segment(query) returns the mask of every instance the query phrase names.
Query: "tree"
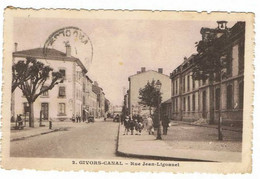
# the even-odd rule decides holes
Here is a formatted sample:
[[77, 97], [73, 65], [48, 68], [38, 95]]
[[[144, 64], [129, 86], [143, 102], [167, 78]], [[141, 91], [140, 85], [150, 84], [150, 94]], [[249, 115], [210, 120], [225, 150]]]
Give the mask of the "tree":
[[[53, 72], [52, 68], [48, 66], [46, 66], [42, 63], [38, 61], [34, 58], [26, 58], [26, 62], [20, 61], [13, 65], [13, 76], [17, 76], [17, 75], [22, 73], [23, 77], [16, 77], [12, 80], [16, 83], [11, 87], [15, 86], [19, 87], [26, 98], [29, 104], [30, 111], [29, 116], [29, 125], [30, 127], [34, 127], [34, 110], [33, 105], [36, 99], [42, 94], [47, 91], [52, 89], [52, 88], [63, 80], [63, 75], [59, 72]], [[49, 81], [50, 74], [52, 71], [52, 79], [51, 79], [49, 84], [47, 86], [46, 81]]]
[[[202, 28], [201, 31], [202, 35], [204, 36], [202, 40], [197, 43], [196, 44], [198, 54], [195, 57], [195, 64], [193, 70], [193, 79], [196, 80], [204, 80], [202, 81], [209, 80], [209, 95], [210, 101], [214, 101], [214, 92], [213, 83], [222, 79], [227, 73], [223, 74], [224, 70], [228, 70], [230, 60], [230, 53], [229, 49], [223, 49], [228, 42], [229, 38], [229, 29], [214, 29]], [[210, 124], [214, 123], [214, 103], [210, 102]]]
[[19, 61], [15, 64], [12, 67], [12, 94], [18, 86], [22, 83], [28, 80], [31, 76], [31, 72], [29, 71], [32, 69], [28, 67], [35, 63], [35, 59], [29, 58], [28, 57], [26, 61]]
[[106, 98], [105, 101], [105, 114], [109, 109], [109, 102]]
[[158, 104], [162, 101], [161, 92], [156, 89], [155, 85], [155, 81], [153, 79], [152, 82], [147, 81], [149, 82], [145, 85], [145, 87], [140, 89], [139, 92], [139, 99], [142, 100], [138, 104], [145, 105], [149, 106], [149, 109], [151, 115], [151, 108], [154, 107], [158, 107]]

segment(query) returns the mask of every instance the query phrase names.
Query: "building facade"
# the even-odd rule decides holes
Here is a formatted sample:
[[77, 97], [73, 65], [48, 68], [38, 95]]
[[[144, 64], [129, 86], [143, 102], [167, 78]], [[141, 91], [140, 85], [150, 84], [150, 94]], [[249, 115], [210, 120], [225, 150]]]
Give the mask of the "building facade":
[[99, 117], [104, 117], [105, 115], [105, 93], [104, 93], [102, 88], [100, 87], [99, 86], [97, 82], [95, 81], [93, 84], [92, 89], [94, 93], [95, 93], [97, 97], [96, 102], [97, 100], [96, 107], [96, 115], [99, 119]]
[[140, 102], [139, 95], [139, 91], [142, 87], [143, 89], [147, 83], [147, 82], [151, 82], [153, 80], [157, 81], [159, 79], [162, 84], [160, 92], [162, 93], [162, 102], [166, 101], [167, 100], [171, 97], [171, 80], [168, 75], [163, 74], [163, 69], [159, 67], [158, 71], [148, 70], [147, 72], [143, 66], [140, 71], [136, 73], [138, 74], [133, 75], [128, 78], [129, 83], [128, 98], [129, 98], [128, 103], [128, 110], [130, 115], [137, 114], [139, 114], [145, 111], [149, 111], [148, 107], [141, 106], [139, 103]]
[[[199, 60], [205, 60], [204, 56], [199, 56], [195, 54], [190, 56], [189, 58], [185, 58], [183, 63], [179, 66], [171, 73], [172, 89], [172, 114], [174, 120], [193, 121], [203, 118], [209, 122], [213, 118], [213, 123], [217, 123], [219, 119], [220, 114], [224, 124], [229, 125], [235, 125], [242, 126], [243, 114], [244, 80], [244, 52], [245, 30], [245, 22], [237, 22], [229, 31], [228, 43], [223, 47], [222, 52], [228, 55], [227, 67], [225, 70], [225, 76], [222, 76], [220, 80], [214, 81], [212, 85], [210, 85], [209, 80], [193, 80], [193, 69], [198, 59]], [[213, 29], [207, 29], [216, 32], [216, 35], [219, 35], [219, 26], [217, 30]], [[201, 30], [202, 38], [205, 38], [204, 30]]]
[[[37, 98], [37, 99], [34, 103], [34, 115], [35, 119], [40, 119], [40, 111], [42, 111], [42, 117], [45, 121], [51, 118], [53, 120], [63, 120], [70, 119], [73, 115], [77, 115], [82, 116], [83, 106], [83, 83], [84, 77], [87, 72], [85, 67], [80, 60], [70, 55], [70, 46], [66, 46], [66, 53], [64, 53], [54, 49], [49, 49], [45, 55], [43, 52], [43, 48], [39, 48], [21, 51], [15, 51], [13, 54], [13, 63], [16, 63], [20, 60], [24, 60], [29, 57], [34, 58], [39, 61], [46, 65], [50, 66], [55, 71], [59, 71], [63, 76], [63, 81], [57, 85], [51, 90], [47, 91]], [[20, 89], [18, 88], [12, 93], [12, 116], [16, 117], [17, 114], [21, 114], [26, 115], [28, 111], [26, 111], [28, 104], [27, 100]], [[46, 85], [51, 82], [51, 77], [46, 81]]]

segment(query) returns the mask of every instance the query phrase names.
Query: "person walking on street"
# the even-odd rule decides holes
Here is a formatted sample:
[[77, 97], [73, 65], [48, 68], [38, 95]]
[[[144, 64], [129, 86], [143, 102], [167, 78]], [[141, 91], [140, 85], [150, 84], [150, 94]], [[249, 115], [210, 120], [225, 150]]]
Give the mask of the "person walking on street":
[[74, 114], [73, 114], [71, 119], [73, 123], [75, 122], [75, 118]]
[[153, 121], [150, 115], [149, 115], [147, 119], [147, 130], [149, 134], [150, 135], [154, 133], [153, 130]]
[[21, 129], [23, 125], [23, 121], [21, 116], [23, 115], [20, 114], [18, 115], [17, 115], [18, 129], [20, 130]]
[[167, 115], [165, 115], [162, 121], [163, 131], [163, 135], [167, 135], [167, 131], [169, 126], [169, 120]]
[[135, 121], [131, 118], [130, 117], [129, 126], [129, 127], [131, 131], [131, 135], [133, 135], [134, 130], [135, 126]]
[[129, 122], [129, 116], [125, 116], [127, 117], [124, 119], [124, 124], [125, 130], [123, 135], [128, 135], [130, 125]]
[[80, 116], [76, 115], [76, 120], [77, 124], [79, 121], [79, 117]]

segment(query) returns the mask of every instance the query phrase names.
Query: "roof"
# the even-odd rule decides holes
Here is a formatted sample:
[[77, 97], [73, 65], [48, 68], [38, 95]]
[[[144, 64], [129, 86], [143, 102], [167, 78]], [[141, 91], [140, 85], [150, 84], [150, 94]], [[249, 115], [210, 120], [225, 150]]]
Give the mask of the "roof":
[[[85, 67], [79, 59], [72, 56], [68, 57], [67, 58], [66, 53], [59, 51], [55, 49], [48, 49], [44, 51], [44, 48], [34, 48], [36, 49], [32, 49], [26, 50], [13, 52], [13, 57], [20, 57], [25, 58], [29, 57], [39, 59], [57, 60], [74, 61], [76, 61], [83, 70], [83, 71], [87, 72], [86, 68]], [[45, 52], [47, 53], [44, 53]]]
[[44, 53], [44, 48], [36, 48], [34, 49], [25, 50], [21, 51], [13, 52], [13, 56], [16, 57], [31, 57], [41, 59], [54, 59], [71, 60], [75, 60], [78, 59], [72, 56], [68, 58], [65, 53], [62, 52], [55, 49], [45, 49], [46, 53]]
[[147, 70], [147, 71], [136, 74], [129, 76], [129, 78], [131, 78], [135, 76], [143, 74], [149, 72], [154, 72], [165, 76], [169, 78], [169, 76], [162, 73], [160, 73], [154, 70]]
[[93, 82], [88, 75], [85, 76], [92, 84]]

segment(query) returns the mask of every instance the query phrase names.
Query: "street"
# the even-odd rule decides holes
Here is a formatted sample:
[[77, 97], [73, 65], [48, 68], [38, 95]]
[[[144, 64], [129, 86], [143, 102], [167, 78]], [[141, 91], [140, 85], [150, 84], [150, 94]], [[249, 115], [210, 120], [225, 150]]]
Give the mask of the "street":
[[23, 140], [15, 141], [11, 142], [11, 149], [10, 155], [13, 157], [28, 157], [51, 158], [76, 158], [99, 159], [121, 159], [115, 155], [116, 147], [116, 143], [118, 128], [119, 123], [113, 122], [112, 123], [112, 119], [108, 119], [105, 123], [103, 120], [97, 121], [94, 123], [72, 123], [68, 122], [68, 126], [66, 130], [55, 132], [40, 136], [27, 138]]

